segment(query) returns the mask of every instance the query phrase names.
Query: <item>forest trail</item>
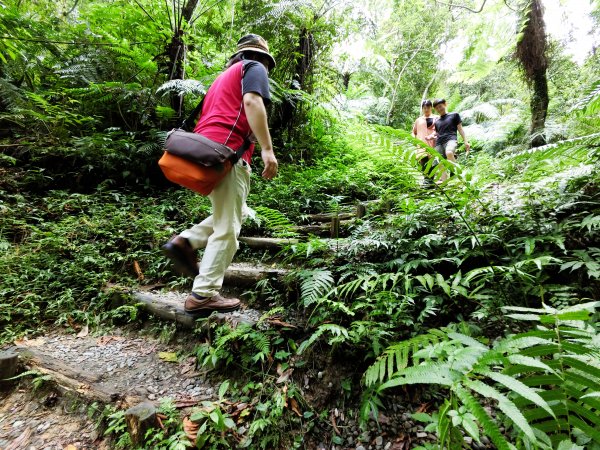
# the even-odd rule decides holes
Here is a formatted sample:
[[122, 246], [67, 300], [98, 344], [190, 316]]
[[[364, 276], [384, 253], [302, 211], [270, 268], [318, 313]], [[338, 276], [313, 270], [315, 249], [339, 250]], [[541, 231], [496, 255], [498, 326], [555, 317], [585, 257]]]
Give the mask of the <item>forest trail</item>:
[[[174, 323], [177, 330], [168, 344], [156, 337], [156, 332], [146, 332], [155, 322], [146, 320], [140, 328], [125, 327], [91, 334], [86, 326], [74, 335], [55, 330], [37, 338], [17, 340], [9, 350], [19, 353], [20, 369], [27, 374], [17, 388], [5, 394], [0, 407], [0, 450], [115, 449], [113, 439], [105, 437], [98, 416], [106, 404], [113, 412], [149, 402], [158, 409], [162, 400], [170, 399], [182, 420], [204, 402], [218, 402], [219, 388], [226, 378], [223, 374], [210, 376], [208, 370], [199, 368], [198, 359], [194, 354], [195, 347], [211, 337], [211, 324], [228, 322], [233, 328], [243, 326], [278, 329], [283, 337], [291, 332], [306, 333], [303, 317], [287, 317], [286, 313], [267, 314], [268, 310], [278, 306], [257, 295], [251, 306], [232, 313], [214, 314], [209, 318], [197, 322], [184, 313], [182, 306], [187, 293], [158, 288], [122, 291], [130, 303], [139, 305], [142, 318], [150, 319], [146, 313]], [[366, 430], [361, 430], [356, 419], [345, 415], [343, 399], [333, 392], [333, 385], [339, 386], [341, 373], [336, 373], [336, 366], [325, 365], [306, 371], [297, 377], [304, 389], [307, 400], [319, 403], [331, 397], [341, 407], [331, 409], [331, 422], [344, 444], [336, 446], [314, 443], [308, 444], [307, 449], [397, 450], [410, 448], [410, 443], [434, 442], [435, 437], [410, 417], [412, 405], [402, 405], [400, 399], [390, 398], [389, 409], [378, 416], [379, 426], [372, 420]], [[258, 281], [268, 279], [273, 285], [280, 286], [290, 266], [283, 268], [274, 256], [281, 246], [304, 241], [306, 237], [299, 235], [295, 240], [248, 237], [239, 239], [254, 254], [261, 253], [262, 263], [244, 262], [232, 264], [226, 273], [224, 292], [244, 297], [244, 289], [253, 289]], [[311, 224], [297, 226], [297, 230], [333, 235], [340, 232], [340, 219], [348, 223], [354, 220], [356, 212], [344, 212], [336, 214], [320, 214], [306, 218]], [[328, 238], [321, 240], [329, 246], [343, 246], [347, 239]], [[360, 205], [358, 215], [364, 214], [366, 206]], [[288, 372], [279, 374], [286, 379], [293, 374]], [[345, 235], [348, 228], [344, 227], [341, 234]]]
[[[17, 341], [15, 346], [26, 369], [35, 373], [32, 384], [27, 383], [4, 399], [0, 408], [0, 449], [58, 449], [71, 448], [83, 449], [112, 448], [103, 445], [104, 439], [95, 428], [93, 420], [89, 420], [86, 415], [94, 404], [112, 404], [120, 408], [126, 408], [146, 400], [154, 401], [165, 396], [171, 398], [178, 407], [195, 405], [204, 400], [209, 400], [216, 396], [217, 387], [196, 370], [194, 356], [178, 360], [176, 353], [182, 349], [183, 342], [171, 345], [162, 344], [156, 339], [136, 333], [129, 333], [114, 329], [113, 333], [93, 336], [83, 334], [71, 335], [54, 332], [34, 339]], [[30, 386], [43, 381], [50, 381], [31, 393]]]

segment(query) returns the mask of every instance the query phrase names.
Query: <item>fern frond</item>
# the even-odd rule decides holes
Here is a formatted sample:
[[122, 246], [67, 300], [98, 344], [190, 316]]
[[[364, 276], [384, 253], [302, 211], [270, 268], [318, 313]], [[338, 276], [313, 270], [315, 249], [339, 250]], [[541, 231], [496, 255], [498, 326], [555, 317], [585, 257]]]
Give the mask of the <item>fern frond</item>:
[[510, 376], [488, 370], [483, 370], [479, 373], [503, 385], [509, 389], [534, 403], [545, 410], [554, 418], [554, 413], [545, 400], [536, 392], [522, 382]]
[[460, 376], [459, 372], [454, 371], [444, 364], [440, 363], [426, 363], [418, 366], [407, 367], [396, 372], [392, 378], [378, 387], [377, 392], [380, 393], [384, 390], [402, 385], [411, 384], [439, 384], [445, 386], [451, 386], [456, 379]]
[[387, 348], [383, 354], [369, 367], [365, 373], [365, 385], [371, 386], [377, 383], [383, 382], [387, 375], [387, 379], [392, 378], [394, 372], [405, 368], [408, 364], [408, 358], [411, 351], [416, 351], [423, 346], [440, 342], [440, 335], [429, 333], [424, 335], [420, 335], [403, 342], [397, 343]]
[[170, 94], [174, 94], [182, 96], [187, 95], [193, 95], [200, 96], [206, 94], [206, 88], [201, 82], [191, 79], [176, 79], [165, 82], [157, 88], [156, 93], [158, 95], [164, 96]]
[[320, 298], [324, 297], [333, 288], [334, 280], [331, 271], [322, 269], [316, 269], [314, 270], [303, 270], [298, 272], [297, 274], [301, 281], [300, 285], [301, 293], [301, 299], [306, 307], [314, 303]]
[[527, 420], [515, 404], [503, 394], [494, 388], [478, 380], [468, 380], [464, 382], [464, 386], [469, 388], [482, 396], [496, 400], [498, 403], [498, 407], [532, 442], [536, 441], [535, 435]]
[[297, 354], [301, 354], [326, 332], [332, 333], [332, 337], [329, 341], [329, 344], [332, 344], [342, 342], [348, 339], [349, 335], [348, 330], [344, 327], [334, 324], [324, 324], [319, 326], [315, 332], [310, 336], [310, 338], [302, 342], [300, 346], [298, 347]]
[[498, 427], [479, 403], [464, 387], [458, 386], [454, 390], [457, 396], [467, 408], [470, 413], [477, 419], [483, 430], [486, 434], [499, 450], [510, 450], [511, 446], [510, 445], [500, 431]]
[[290, 237], [297, 236], [297, 232], [295, 230], [295, 226], [284, 214], [277, 210], [263, 206], [257, 206], [255, 210], [257, 214], [256, 218], [259, 223], [264, 222], [268, 230], [272, 230], [274, 235], [281, 237]]

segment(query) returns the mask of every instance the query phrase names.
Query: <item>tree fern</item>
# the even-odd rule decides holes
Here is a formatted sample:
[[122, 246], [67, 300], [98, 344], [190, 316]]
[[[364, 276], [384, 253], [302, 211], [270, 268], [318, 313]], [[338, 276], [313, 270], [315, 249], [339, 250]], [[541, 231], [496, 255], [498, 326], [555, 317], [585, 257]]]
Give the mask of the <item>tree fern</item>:
[[182, 96], [190, 94], [197, 96], [201, 96], [205, 94], [206, 88], [201, 82], [191, 79], [175, 79], [166, 82], [157, 88], [156, 94], [163, 96], [173, 94]]

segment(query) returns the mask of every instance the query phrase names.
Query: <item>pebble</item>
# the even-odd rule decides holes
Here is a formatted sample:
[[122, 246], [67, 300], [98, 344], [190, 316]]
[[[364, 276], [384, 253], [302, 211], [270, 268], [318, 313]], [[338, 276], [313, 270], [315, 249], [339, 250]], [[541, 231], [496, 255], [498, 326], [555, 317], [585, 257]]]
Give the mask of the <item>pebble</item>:
[[384, 450], [389, 450], [391, 448], [392, 444], [392, 442], [389, 442], [385, 445]]
[[382, 436], [378, 436], [375, 440], [375, 444], [378, 446], [382, 446], [383, 444], [383, 438]]
[[51, 424], [49, 421], [38, 426], [36, 430], [37, 433], [42, 433], [49, 428]]
[[151, 400], [155, 400], [157, 398], [155, 394], [152, 393], [148, 395], [148, 399]]
[[427, 438], [428, 436], [429, 435], [425, 432], [417, 432], [416, 434], [417, 438]]
[[469, 436], [465, 436], [463, 439], [466, 444], [471, 445], [473, 442], [473, 438]]
[[13, 428], [18, 428], [22, 427], [25, 423], [26, 422], [18, 420], [13, 423]]
[[366, 450], [364, 446], [360, 445], [356, 447], [356, 450]]

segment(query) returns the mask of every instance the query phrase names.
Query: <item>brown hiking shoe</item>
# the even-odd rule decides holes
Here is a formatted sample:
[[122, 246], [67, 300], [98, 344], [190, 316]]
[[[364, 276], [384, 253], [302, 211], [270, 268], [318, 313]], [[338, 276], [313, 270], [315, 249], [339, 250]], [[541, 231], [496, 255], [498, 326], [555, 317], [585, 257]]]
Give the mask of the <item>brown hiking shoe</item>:
[[206, 316], [215, 311], [220, 312], [230, 312], [239, 309], [241, 302], [238, 298], [226, 298], [219, 294], [217, 294], [211, 297], [202, 297], [192, 292], [185, 300], [184, 309], [186, 313], [201, 316], [199, 315]]
[[199, 272], [196, 252], [192, 247], [188, 239], [177, 236], [166, 244], [162, 246], [162, 250], [165, 256], [172, 260], [177, 271], [188, 276], [195, 277]]

